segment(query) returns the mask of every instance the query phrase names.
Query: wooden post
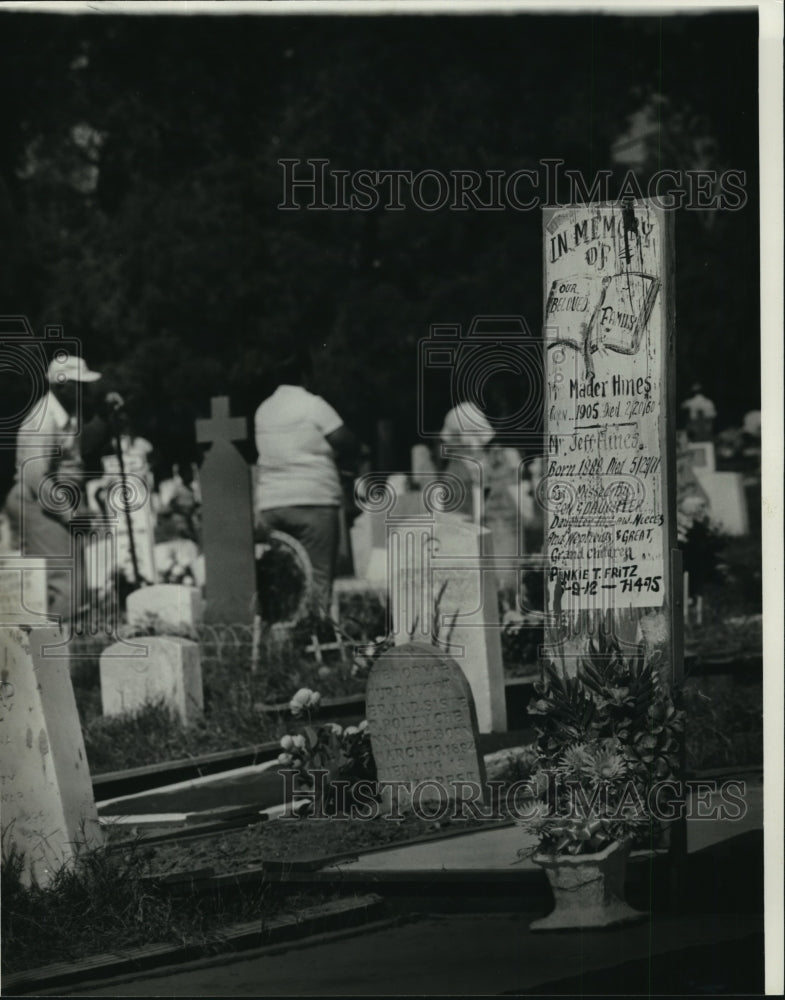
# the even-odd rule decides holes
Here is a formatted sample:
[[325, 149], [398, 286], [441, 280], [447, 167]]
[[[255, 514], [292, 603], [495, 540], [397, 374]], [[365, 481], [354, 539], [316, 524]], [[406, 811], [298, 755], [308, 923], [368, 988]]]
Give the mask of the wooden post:
[[[683, 680], [684, 582], [682, 562], [676, 536], [676, 416], [673, 216], [644, 201], [618, 205], [581, 206], [546, 211], [544, 218], [546, 391], [544, 497], [548, 564], [548, 609], [552, 615], [545, 651], [569, 673], [575, 673], [591, 637], [610, 625], [621, 645], [642, 644], [647, 655], [660, 651], [663, 679], [673, 687]], [[687, 851], [685, 818], [671, 825], [671, 903], [678, 905]], [[685, 778], [685, 747], [682, 739], [680, 777]]]
[[[674, 548], [671, 553], [672, 595], [672, 628], [671, 633], [672, 661], [674, 665], [673, 685], [679, 687], [684, 681], [684, 615], [685, 597], [683, 585], [685, 577], [681, 550]], [[686, 787], [683, 783], [680, 799], [683, 809], [682, 814], [670, 825], [670, 867], [669, 892], [671, 908], [680, 911], [686, 879], [686, 865], [688, 850], [686, 808]], [[686, 720], [685, 731], [681, 736], [679, 750], [679, 769], [682, 782], [686, 779]], [[677, 699], [678, 707], [681, 707], [681, 699]]]
[[602, 625], [611, 626], [622, 646], [643, 643], [646, 652], [661, 651], [664, 678], [671, 683], [678, 669], [672, 644], [674, 587], [671, 572], [671, 552], [675, 547], [675, 333], [672, 216], [646, 201], [624, 204], [579, 206], [544, 211], [546, 391], [544, 497], [546, 508], [546, 552], [549, 558], [548, 608], [554, 618], [546, 634], [546, 653], [573, 674], [591, 639]]

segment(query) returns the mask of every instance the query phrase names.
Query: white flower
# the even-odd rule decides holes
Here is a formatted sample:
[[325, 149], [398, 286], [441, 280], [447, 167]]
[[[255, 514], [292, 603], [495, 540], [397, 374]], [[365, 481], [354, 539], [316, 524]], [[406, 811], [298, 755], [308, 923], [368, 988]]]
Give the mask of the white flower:
[[319, 702], [321, 697], [318, 692], [314, 692], [307, 688], [300, 688], [290, 700], [289, 707], [293, 714], [298, 715], [305, 709], [315, 707]]
[[293, 747], [301, 750], [306, 748], [306, 741], [304, 736], [299, 734], [292, 737], [292, 741]]
[[347, 726], [344, 731], [344, 736], [347, 737], [351, 736], [356, 735], [359, 731], [358, 727], [354, 726]]
[[331, 722], [326, 724], [324, 728], [334, 735], [341, 736], [343, 731], [342, 727], [339, 724]]
[[284, 735], [280, 741], [280, 745], [283, 750], [287, 751], [292, 750], [295, 744], [293, 737], [290, 735]]
[[323, 679], [331, 676], [332, 670], [330, 666], [324, 665], [319, 668], [318, 672], [318, 676]]
[[293, 759], [291, 754], [287, 753], [281, 753], [278, 757], [278, 763], [282, 765], [286, 765], [291, 764]]
[[502, 624], [512, 626], [510, 627], [521, 626], [526, 622], [525, 616], [516, 610], [511, 609], [505, 612], [502, 618]]
[[361, 731], [365, 731], [368, 727], [368, 721], [366, 720], [362, 720], [359, 724], [358, 729]]

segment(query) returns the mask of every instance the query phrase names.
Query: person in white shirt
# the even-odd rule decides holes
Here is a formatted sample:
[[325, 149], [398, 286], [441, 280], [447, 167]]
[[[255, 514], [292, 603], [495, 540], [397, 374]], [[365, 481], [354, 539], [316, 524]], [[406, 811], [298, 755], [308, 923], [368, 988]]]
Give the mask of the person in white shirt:
[[717, 411], [714, 403], [703, 394], [702, 387], [699, 383], [694, 383], [691, 389], [692, 395], [681, 404], [681, 409], [687, 412], [687, 430], [691, 440], [698, 441], [712, 440], [714, 422], [717, 416]]
[[322, 611], [329, 607], [339, 542], [340, 518], [343, 496], [338, 465], [353, 459], [357, 443], [336, 410], [319, 396], [309, 391], [312, 374], [310, 359], [302, 352], [282, 360], [276, 371], [277, 389], [257, 408], [254, 419], [255, 439], [258, 454], [256, 488], [257, 523], [261, 530], [270, 529], [280, 530], [296, 538], [304, 547], [312, 563], [315, 606]]
[[446, 413], [440, 436], [442, 448], [441, 459], [445, 463], [444, 472], [457, 478], [462, 483], [463, 499], [454, 512], [477, 518], [481, 516], [481, 499], [478, 494], [482, 478], [482, 469], [485, 459], [485, 450], [496, 434], [484, 413], [474, 401], [462, 401]]
[[[74, 553], [69, 525], [80, 506], [85, 502], [83, 468], [77, 416], [78, 395], [77, 383], [91, 383], [101, 378], [100, 374], [90, 370], [82, 358], [62, 353], [49, 364], [47, 374], [49, 392], [30, 408], [18, 431], [16, 454], [16, 478], [6, 500], [6, 514], [23, 556], [68, 557]], [[72, 568], [53, 565], [47, 568], [47, 600], [49, 613], [66, 621], [73, 618], [75, 610], [72, 606]]]

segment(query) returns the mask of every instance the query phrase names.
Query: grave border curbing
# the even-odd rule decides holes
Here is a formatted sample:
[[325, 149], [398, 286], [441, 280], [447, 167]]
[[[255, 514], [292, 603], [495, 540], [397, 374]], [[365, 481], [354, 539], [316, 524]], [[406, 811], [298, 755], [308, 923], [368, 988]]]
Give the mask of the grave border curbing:
[[[384, 916], [385, 900], [377, 893], [366, 893], [361, 896], [307, 907], [297, 917], [287, 916], [277, 918], [265, 926], [264, 919], [232, 925], [208, 944], [198, 943], [183, 945], [154, 945], [129, 950], [123, 954], [99, 954], [77, 962], [54, 963], [3, 977], [2, 988], [5, 995], [40, 995], [40, 990], [51, 990], [63, 986], [78, 986], [90, 982], [130, 974], [133, 979], [140, 974], [174, 962], [179, 966], [186, 962], [202, 959], [216, 961], [224, 954], [298, 941], [313, 935], [350, 929], [364, 930], [373, 916]], [[221, 950], [214, 956], [204, 956], [205, 947], [216, 947]]]

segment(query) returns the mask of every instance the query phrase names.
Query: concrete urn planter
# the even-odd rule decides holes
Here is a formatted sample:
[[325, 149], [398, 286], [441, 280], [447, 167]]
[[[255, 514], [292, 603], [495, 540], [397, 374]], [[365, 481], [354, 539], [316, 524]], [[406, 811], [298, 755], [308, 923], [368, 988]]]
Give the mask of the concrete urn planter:
[[529, 924], [532, 931], [583, 929], [600, 929], [644, 919], [647, 915], [630, 907], [624, 899], [624, 887], [627, 863], [631, 846], [630, 841], [615, 842], [599, 853], [580, 855], [559, 855], [535, 854], [533, 860], [545, 870], [554, 896], [555, 907], [551, 914]]

